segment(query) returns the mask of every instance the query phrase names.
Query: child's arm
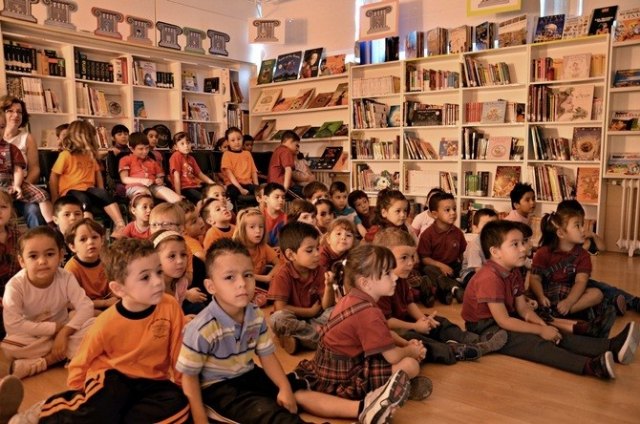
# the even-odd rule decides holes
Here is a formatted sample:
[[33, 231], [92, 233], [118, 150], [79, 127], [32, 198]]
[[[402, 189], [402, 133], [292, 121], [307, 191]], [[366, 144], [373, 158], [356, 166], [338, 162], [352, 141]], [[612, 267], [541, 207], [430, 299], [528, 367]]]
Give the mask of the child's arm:
[[566, 298], [558, 302], [556, 306], [558, 312], [563, 315], [567, 315], [570, 311], [573, 306], [580, 298], [584, 294], [587, 287], [587, 283], [589, 278], [589, 274], [582, 272], [576, 274], [575, 278], [574, 283], [569, 293]]
[[252, 172], [252, 180], [254, 185], [259, 185], [259, 182], [257, 169], [254, 169]]
[[15, 195], [16, 199], [22, 199], [22, 189], [21, 187], [24, 179], [24, 172], [22, 168], [18, 166], [14, 166], [13, 175], [13, 185], [12, 190]]
[[527, 307], [523, 295], [516, 297], [516, 308], [518, 312], [525, 320], [525, 321], [510, 316], [504, 303], [494, 302], [487, 304], [494, 320], [495, 320], [499, 327], [508, 331], [523, 333], [535, 334], [547, 340], [559, 340], [560, 335], [559, 330], [554, 327], [546, 325], [531, 309]]
[[283, 310], [288, 310], [294, 313], [296, 317], [305, 319], [317, 317], [322, 311], [322, 306], [320, 302], [317, 302], [312, 306], [308, 308], [292, 306], [284, 301], [280, 300], [274, 300], [274, 311]]
[[200, 171], [197, 176], [202, 181], [208, 184], [213, 184], [214, 182], [211, 178], [206, 175], [201, 171]]
[[358, 232], [361, 236], [363, 238], [366, 236], [367, 232], [367, 230], [362, 223], [358, 223], [360, 224], [357, 224], [357, 228]]
[[188, 399], [194, 424], [206, 424], [209, 422], [207, 416], [205, 408], [203, 403], [199, 378], [199, 375], [194, 375], [182, 374], [182, 388], [185, 395]]
[[180, 172], [176, 170], [174, 171], [173, 172], [173, 181], [174, 191], [179, 195], [181, 195], [181, 187]]
[[425, 265], [429, 265], [437, 267], [443, 274], [449, 276], [453, 275], [453, 269], [446, 264], [428, 257], [423, 257], [422, 260], [422, 264]]
[[59, 176], [56, 172], [51, 172], [49, 179], [49, 185], [51, 197], [51, 202], [54, 203], [58, 199], [59, 195]]
[[382, 354], [386, 361], [391, 364], [395, 364], [399, 362], [403, 359], [407, 357], [413, 358], [420, 361], [426, 356], [426, 350], [422, 343], [414, 341], [410, 341], [406, 346], [401, 347], [397, 346], [382, 352]]
[[104, 189], [104, 183], [100, 169], [96, 170], [95, 175], [96, 187]]
[[549, 299], [545, 296], [542, 284], [542, 277], [539, 275], [532, 272], [531, 271], [529, 281], [529, 286], [531, 290], [538, 300], [539, 304], [543, 307], [550, 307], [551, 303]]
[[292, 167], [285, 167], [283, 186], [284, 186], [285, 190], [289, 190], [291, 186], [292, 180], [293, 171]]
[[335, 294], [333, 288], [333, 284], [334, 276], [332, 272], [328, 271], [324, 274], [325, 279], [324, 282], [325, 286], [321, 304], [322, 304], [322, 309], [327, 309], [335, 305]]
[[273, 353], [259, 357], [264, 371], [274, 384], [278, 387], [279, 391], [276, 399], [278, 404], [286, 409], [293, 414], [297, 413], [297, 404], [290, 384], [279, 361]]
[[224, 172], [227, 177], [232, 185], [236, 187], [242, 195], [244, 195], [248, 194], [248, 190], [243, 187], [242, 186], [238, 181], [233, 172], [231, 169], [224, 169]]
[[141, 184], [145, 186], [150, 186], [153, 182], [153, 180], [147, 178], [129, 177], [129, 171], [127, 170], [123, 170], [119, 172], [121, 182], [126, 185], [137, 184], [135, 183]]

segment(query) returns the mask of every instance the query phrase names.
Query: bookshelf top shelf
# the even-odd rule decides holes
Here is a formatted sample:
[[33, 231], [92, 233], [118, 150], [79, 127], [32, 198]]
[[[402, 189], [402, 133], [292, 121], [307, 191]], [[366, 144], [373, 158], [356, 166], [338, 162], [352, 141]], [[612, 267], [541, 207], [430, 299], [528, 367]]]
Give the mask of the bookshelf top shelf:
[[458, 93], [460, 89], [458, 88], [447, 88], [445, 89], [436, 90], [416, 91], [405, 91], [403, 94], [408, 97], [408, 96], [429, 95], [437, 95], [454, 94]]
[[640, 91], [640, 85], [636, 86], [618, 87], [611, 87], [609, 90], [610, 93], [614, 93], [633, 92]]
[[154, 86], [137, 85], [133, 85], [134, 90], [135, 89], [148, 90], [156, 90], [163, 91], [169, 93], [170, 93], [172, 89], [170, 88], [166, 88]]
[[280, 86], [287, 85], [295, 84], [314, 83], [331, 80], [340, 79], [346, 79], [348, 75], [346, 72], [341, 74], [321, 76], [310, 78], [305, 78], [293, 80], [274, 82], [266, 84], [258, 84], [253, 80], [250, 89], [261, 89]]
[[538, 48], [555, 47], [561, 47], [570, 46], [574, 44], [581, 44], [585, 42], [585, 41], [606, 43], [608, 40], [609, 34], [600, 34], [598, 35], [587, 35], [569, 39], [565, 39], [555, 40], [537, 43], [531, 43], [532, 49]]

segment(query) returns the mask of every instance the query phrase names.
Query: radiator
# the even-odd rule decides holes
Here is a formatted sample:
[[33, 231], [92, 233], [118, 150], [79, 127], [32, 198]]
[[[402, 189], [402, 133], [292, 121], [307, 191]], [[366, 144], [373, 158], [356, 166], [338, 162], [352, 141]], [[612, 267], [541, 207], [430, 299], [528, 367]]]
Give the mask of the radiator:
[[621, 181], [622, 193], [622, 198], [620, 212], [620, 231], [618, 240], [616, 243], [618, 248], [627, 250], [630, 258], [638, 248], [640, 250], [640, 179], [626, 179]]

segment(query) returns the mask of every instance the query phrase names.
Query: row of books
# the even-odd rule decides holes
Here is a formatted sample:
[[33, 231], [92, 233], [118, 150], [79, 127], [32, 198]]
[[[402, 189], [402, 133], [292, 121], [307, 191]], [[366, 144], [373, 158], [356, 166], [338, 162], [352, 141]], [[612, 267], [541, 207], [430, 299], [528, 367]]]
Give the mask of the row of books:
[[389, 171], [385, 170], [379, 173], [374, 172], [367, 164], [359, 163], [355, 163], [353, 169], [353, 175], [355, 188], [368, 192], [375, 192], [380, 191], [386, 188], [399, 189], [399, 172], [392, 173]]
[[418, 134], [406, 130], [404, 134], [405, 146], [405, 154], [408, 159], [413, 160], [433, 160], [456, 159], [458, 156], [458, 140], [442, 138], [439, 143], [439, 149], [437, 152], [432, 144], [428, 141], [421, 139]]
[[577, 127], [573, 128], [573, 136], [571, 141], [563, 137], [543, 137], [543, 128], [536, 126], [531, 126], [531, 143], [533, 154], [535, 160], [559, 160], [594, 161], [598, 161], [600, 157], [602, 130], [600, 127]]
[[433, 91], [438, 90], [459, 88], [460, 82], [460, 73], [454, 71], [427, 69], [420, 68], [418, 64], [406, 63], [406, 90], [410, 92]]
[[139, 61], [137, 60], [133, 62], [132, 76], [134, 85], [143, 86], [165, 88], [173, 88], [175, 84], [174, 80], [174, 76], [172, 72], [157, 71], [155, 63], [150, 61]]
[[387, 76], [366, 78], [353, 78], [352, 85], [352, 97], [375, 96], [394, 94], [400, 92], [400, 78], [396, 76]]
[[445, 103], [441, 105], [429, 104], [425, 104], [415, 101], [404, 101], [404, 118], [405, 126], [429, 126], [456, 125], [459, 121], [459, 117], [460, 105], [451, 103]]
[[430, 170], [425, 170], [405, 169], [405, 187], [406, 192], [414, 194], [422, 194], [426, 195], [429, 191], [435, 187], [440, 187], [446, 192], [457, 195], [457, 175], [454, 173], [444, 171]]
[[324, 57], [324, 48], [307, 49], [304, 53], [300, 51], [282, 54], [275, 59], [267, 59], [262, 61], [258, 75], [257, 82], [258, 85], [291, 80], [295, 80], [299, 78], [311, 78], [321, 76], [343, 74], [346, 70], [344, 54], [335, 55]]
[[463, 83], [465, 87], [476, 87], [483, 86], [506, 85], [514, 82], [511, 77], [509, 65], [504, 62], [500, 62], [495, 64], [489, 64], [473, 58], [471, 57], [465, 57], [463, 65]]
[[523, 141], [517, 137], [505, 136], [497, 136], [487, 137], [481, 132], [473, 128], [465, 128], [463, 131], [462, 156], [462, 160], [501, 160], [505, 161], [512, 160], [519, 160], [522, 158], [524, 151]]
[[86, 115], [102, 117], [108, 117], [112, 116], [106, 97], [105, 92], [85, 83], [75, 82], [76, 90], [77, 110], [79, 115]]
[[205, 125], [201, 123], [189, 123], [185, 122], [183, 125], [183, 131], [187, 132], [193, 144], [196, 149], [213, 149], [216, 141], [216, 135], [215, 131], [209, 131]]
[[58, 113], [62, 112], [57, 95], [52, 89], [45, 89], [40, 78], [25, 77], [11, 76], [7, 76], [7, 94], [18, 98], [24, 100], [27, 110], [31, 113]]
[[357, 43], [357, 52], [360, 65], [389, 62], [399, 60], [399, 54], [400, 44], [398, 36], [393, 36], [378, 40], [358, 41]]
[[581, 85], [551, 87], [544, 85], [538, 85], [530, 86], [528, 98], [529, 122], [577, 121], [592, 120], [592, 114], [594, 99], [594, 85], [588, 84]]
[[3, 46], [4, 52], [5, 70], [9, 71], [65, 77], [66, 75], [66, 63], [64, 59], [59, 57], [57, 51], [50, 49], [37, 49], [26, 44], [5, 40]]
[[333, 92], [326, 92], [315, 94], [315, 88], [304, 88], [299, 90], [297, 96], [287, 97], [282, 97], [282, 88], [265, 88], [261, 92], [251, 112], [255, 113], [282, 112], [292, 110], [297, 110], [329, 107], [333, 107], [347, 104], [349, 85], [348, 83], [340, 83]]
[[525, 104], [503, 100], [486, 102], [470, 102], [465, 104], [465, 123], [475, 123], [477, 122], [485, 124], [510, 123], [524, 122], [525, 118]]
[[248, 133], [249, 123], [248, 125], [249, 116], [249, 112], [236, 104], [228, 104], [227, 107], [227, 127], [236, 127], [240, 129], [243, 133]]
[[606, 56], [603, 54], [582, 53], [584, 54], [566, 55], [561, 58], [544, 57], [531, 60], [531, 75], [532, 81], [540, 82], [543, 81], [553, 81], [561, 79], [578, 79], [603, 76], [606, 64]]
[[388, 124], [389, 106], [385, 103], [379, 102], [373, 99], [361, 98], [353, 101], [353, 120], [355, 129], [376, 128], [384, 128], [389, 126]]
[[536, 199], [543, 201], [548, 201], [559, 202], [564, 200], [573, 199], [575, 196], [575, 189], [568, 175], [565, 175], [561, 167], [550, 165], [535, 165], [528, 167], [529, 179], [536, 195]]
[[623, 111], [614, 111], [609, 125], [609, 130], [614, 131], [640, 131], [640, 110], [625, 110]]
[[366, 139], [352, 138], [351, 142], [352, 158], [357, 159], [391, 160], [400, 158], [399, 150], [400, 140], [398, 135], [394, 140], [383, 141], [377, 138], [373, 137]]
[[78, 79], [103, 82], [115, 82], [114, 75], [114, 66], [112, 62], [97, 61], [89, 59], [86, 54], [81, 52], [78, 48], [74, 48], [74, 62], [75, 78]]

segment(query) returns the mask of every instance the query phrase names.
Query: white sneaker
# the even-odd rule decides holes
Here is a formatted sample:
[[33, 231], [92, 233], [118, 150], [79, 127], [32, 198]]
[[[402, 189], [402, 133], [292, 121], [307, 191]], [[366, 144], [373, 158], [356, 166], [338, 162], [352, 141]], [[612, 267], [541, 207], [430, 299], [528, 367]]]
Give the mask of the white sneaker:
[[43, 372], [47, 369], [47, 366], [45, 358], [37, 358], [33, 359], [18, 359], [13, 362], [11, 374], [21, 379], [27, 377]]
[[7, 424], [10, 418], [16, 414], [22, 401], [24, 392], [21, 380], [15, 376], [10, 375], [3, 378], [0, 382], [0, 424]]
[[364, 400], [364, 407], [358, 418], [360, 424], [387, 424], [396, 408], [404, 404], [408, 396], [409, 392], [410, 380], [408, 375], [404, 371], [400, 370], [392, 375], [388, 382], [384, 385], [367, 394]]
[[617, 359], [619, 363], [624, 364], [628, 364], [632, 362], [636, 351], [640, 342], [640, 327], [636, 322], [632, 321], [627, 325], [623, 331], [627, 330], [627, 334], [623, 345], [617, 353]]
[[44, 400], [34, 404], [25, 411], [18, 413], [12, 417], [8, 424], [38, 424], [40, 417], [40, 413], [45, 402]]

